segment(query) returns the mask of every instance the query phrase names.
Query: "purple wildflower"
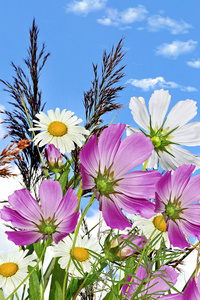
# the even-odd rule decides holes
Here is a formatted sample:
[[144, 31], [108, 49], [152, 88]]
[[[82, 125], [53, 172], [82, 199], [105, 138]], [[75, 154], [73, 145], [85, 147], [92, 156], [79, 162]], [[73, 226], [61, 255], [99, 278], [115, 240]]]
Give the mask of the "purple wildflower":
[[54, 145], [55, 144], [48, 144], [45, 150], [45, 154], [47, 159], [47, 161], [50, 167], [55, 167], [59, 168], [63, 165], [63, 161], [62, 156], [60, 152]]
[[78, 203], [76, 194], [70, 187], [63, 198], [61, 186], [60, 186], [59, 182], [49, 179], [47, 180], [43, 180], [39, 188], [39, 193], [41, 205], [32, 197], [29, 191], [24, 189], [15, 191], [8, 199], [9, 204], [14, 208], [12, 209], [6, 206], [0, 211], [2, 220], [11, 222], [13, 226], [24, 230], [14, 231], [6, 231], [9, 240], [13, 241], [17, 245], [22, 246], [37, 242], [48, 237], [52, 238], [57, 243], [75, 229], [79, 215], [78, 211], [74, 213]]
[[126, 125], [119, 123], [116, 125], [111, 125], [102, 132], [97, 143], [97, 136], [92, 136], [83, 148], [80, 153], [82, 180], [82, 190], [92, 189], [97, 191], [96, 196], [99, 201], [99, 209], [102, 211], [106, 224], [113, 229], [118, 228], [122, 230], [131, 225], [122, 212], [121, 208], [130, 213], [135, 213], [139, 212], [145, 217], [151, 217], [154, 208], [154, 204], [147, 200], [155, 197], [155, 185], [161, 175], [156, 171], [140, 171], [128, 172], [148, 159], [152, 153], [153, 147], [150, 139], [141, 133], [136, 133], [127, 137], [121, 141]]
[[170, 242], [173, 246], [178, 247], [184, 248], [190, 246], [186, 240], [184, 233], [192, 237], [196, 237], [200, 238], [200, 204], [196, 202], [200, 200], [200, 175], [197, 175], [191, 178], [190, 178], [195, 168], [195, 165], [182, 165], [175, 170], [173, 176], [171, 176], [171, 171], [169, 171], [158, 181], [156, 189], [156, 198], [155, 211], [161, 213], [165, 216], [165, 220], [167, 225], [167, 229]]
[[175, 284], [177, 280], [178, 274], [172, 267], [167, 266], [163, 266], [158, 270], [151, 274], [150, 269], [148, 273], [147, 272], [144, 267], [140, 266], [139, 266], [138, 270], [137, 270], [135, 278], [128, 276], [126, 280], [129, 284], [124, 284], [122, 288], [122, 294], [126, 296], [125, 300], [131, 300], [133, 295], [137, 290], [142, 282], [143, 280], [143, 282], [147, 281], [149, 283], [144, 284], [144, 286], [142, 286], [141, 293], [137, 296], [141, 296], [150, 295], [155, 299], [164, 299], [163, 296], [170, 287], [168, 284], [168, 281], [171, 285]]
[[195, 281], [195, 278], [191, 278], [188, 283], [186, 288], [185, 289], [182, 293], [184, 293], [184, 295], [179, 294], [179, 293], [167, 295], [163, 297], [162, 296], [162, 300], [195, 300], [199, 300], [200, 298], [200, 275], [197, 280], [197, 284]]

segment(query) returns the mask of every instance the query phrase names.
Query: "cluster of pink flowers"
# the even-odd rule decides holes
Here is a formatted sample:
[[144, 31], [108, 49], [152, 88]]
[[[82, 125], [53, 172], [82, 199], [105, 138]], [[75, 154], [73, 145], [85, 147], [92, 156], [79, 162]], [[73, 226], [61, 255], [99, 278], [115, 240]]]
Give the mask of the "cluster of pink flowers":
[[[115, 125], [109, 125], [99, 136], [95, 135], [91, 136], [80, 152], [80, 167], [82, 179], [82, 190], [94, 192], [99, 204], [99, 208], [107, 225], [112, 229], [122, 230], [132, 227], [132, 223], [127, 218], [127, 214], [137, 214], [147, 219], [159, 214], [158, 220], [153, 220], [156, 229], [161, 224], [162, 230], [168, 233], [169, 241], [172, 246], [182, 248], [189, 247], [187, 236], [200, 239], [200, 175], [192, 176], [197, 165], [189, 163], [178, 165], [175, 169], [168, 170], [173, 163], [173, 159], [168, 158], [167, 170], [164, 175], [156, 170], [133, 170], [140, 165], [147, 163], [149, 159], [153, 167], [157, 154], [156, 165], [158, 161], [159, 153], [163, 153], [160, 158], [164, 167], [164, 155], [171, 155], [166, 148], [175, 142], [168, 140], [170, 132], [176, 131], [181, 134], [177, 127], [164, 134], [164, 113], [159, 123], [160, 129], [156, 132], [156, 122], [154, 116], [148, 128], [149, 117], [143, 126], [146, 130], [150, 128], [148, 135], [143, 132], [135, 132], [122, 139], [127, 125], [119, 123]], [[10, 223], [17, 229], [12, 231], [6, 231], [9, 240], [20, 246], [28, 245], [50, 237], [57, 244], [76, 229], [79, 217], [78, 202], [78, 197], [73, 189], [69, 188], [64, 196], [60, 183], [51, 179], [42, 180], [39, 190], [39, 201], [33, 198], [29, 191], [22, 189], [14, 192], [8, 199], [9, 206], [4, 206], [0, 213], [1, 219]], [[122, 293], [126, 299], [131, 299], [135, 295], [142, 297], [149, 293], [156, 299], [200, 299], [200, 292], [198, 288], [199, 279], [197, 285], [193, 277], [189, 282], [183, 294], [165, 295], [170, 283], [172, 286], [176, 283], [178, 274], [173, 267], [163, 266], [153, 273], [149, 265], [145, 269], [141, 264], [137, 269], [134, 277], [130, 274], [122, 288]], [[107, 246], [107, 258], [113, 261], [120, 259], [125, 259], [130, 256], [138, 253], [137, 249], [144, 249], [147, 242], [145, 237], [121, 234], [112, 239]], [[61, 152], [51, 143], [46, 149], [46, 156], [49, 170], [55, 173], [59, 173], [63, 166], [63, 160]], [[141, 111], [143, 100], [134, 98], [131, 105]], [[170, 103], [165, 92], [165, 103]], [[140, 294], [136, 293], [139, 286]], [[54, 127], [60, 121], [55, 121]], [[151, 101], [155, 101], [155, 94]], [[129, 134], [132, 128], [128, 127]], [[173, 146], [174, 152], [177, 147]], [[195, 161], [194, 155], [191, 160]], [[89, 254], [85, 253], [86, 259]]]

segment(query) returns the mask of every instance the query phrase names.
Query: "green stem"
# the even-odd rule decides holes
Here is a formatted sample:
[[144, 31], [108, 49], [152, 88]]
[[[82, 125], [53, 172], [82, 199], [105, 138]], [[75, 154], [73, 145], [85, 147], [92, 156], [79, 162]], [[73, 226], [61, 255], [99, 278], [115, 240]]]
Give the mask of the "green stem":
[[[72, 255], [75, 247], [76, 240], [79, 232], [79, 231], [81, 224], [87, 212], [90, 207], [94, 202], [95, 200], [96, 190], [95, 190], [88, 204], [84, 210], [79, 221], [75, 230], [74, 240], [73, 243], [71, 251], [71, 253]], [[62, 299], [65, 300], [65, 293], [67, 285], [67, 280], [70, 264], [72, 258], [70, 255], [70, 257], [66, 271], [66, 272], [63, 284], [63, 295]]]
[[7, 300], [11, 298], [16, 292], [27, 280], [32, 274], [36, 269], [42, 259], [48, 245], [49, 239], [47, 239], [47, 240], [44, 247], [41, 255], [37, 263], [31, 271], [18, 286], [5, 300]]

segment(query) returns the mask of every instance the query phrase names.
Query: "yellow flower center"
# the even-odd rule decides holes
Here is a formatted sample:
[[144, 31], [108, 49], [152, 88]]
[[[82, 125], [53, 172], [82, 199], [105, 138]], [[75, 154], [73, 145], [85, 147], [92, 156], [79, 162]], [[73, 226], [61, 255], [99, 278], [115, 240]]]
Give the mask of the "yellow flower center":
[[68, 132], [68, 128], [67, 127], [63, 122], [58, 121], [54, 121], [50, 123], [47, 130], [48, 130], [49, 133], [53, 136], [60, 137], [64, 135]]
[[153, 220], [153, 223], [155, 227], [159, 230], [163, 232], [166, 232], [166, 223], [163, 216], [159, 215], [160, 216], [156, 216]]
[[10, 262], [8, 263], [4, 263], [0, 265], [0, 275], [4, 277], [10, 277], [14, 275], [18, 270], [19, 269], [17, 264], [13, 263], [14, 262]]
[[85, 261], [89, 258], [89, 254], [87, 250], [85, 248], [81, 247], [75, 247], [73, 253], [73, 258], [75, 258], [80, 262]]

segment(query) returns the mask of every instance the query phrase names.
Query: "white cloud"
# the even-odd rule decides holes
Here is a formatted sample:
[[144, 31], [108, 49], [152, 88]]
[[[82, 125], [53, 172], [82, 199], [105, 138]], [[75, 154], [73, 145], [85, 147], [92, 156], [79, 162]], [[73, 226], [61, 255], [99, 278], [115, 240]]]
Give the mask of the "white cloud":
[[106, 16], [105, 16], [102, 18], [97, 20], [97, 22], [103, 25], [108, 26], [116, 26], [129, 25], [136, 22], [140, 22], [144, 20], [145, 19], [148, 12], [144, 6], [142, 5], [138, 5], [138, 6], [134, 8], [132, 7], [126, 9], [122, 11], [118, 11], [117, 9], [109, 8], [106, 11]]
[[81, 14], [86, 15], [92, 11], [96, 11], [102, 9], [107, 1], [108, 0], [86, 0], [78, 1], [74, 0], [74, 1], [67, 4], [66, 10], [67, 12], [71, 12], [77, 14]]
[[194, 68], [198, 68], [196, 69], [200, 68], [200, 59], [196, 59], [198, 60], [189, 61], [188, 60], [187, 65]]
[[189, 40], [185, 42], [176, 40], [177, 41], [174, 41], [170, 44], [168, 44], [164, 43], [157, 47], [156, 54], [158, 55], [162, 55], [169, 58], [177, 58], [179, 55], [188, 53], [194, 50], [197, 44], [197, 41], [191, 40]]
[[163, 17], [159, 15], [153, 15], [148, 18], [148, 30], [153, 31], [160, 31], [158, 30], [164, 29], [168, 30], [173, 34], [184, 34], [188, 32], [188, 29], [192, 28], [192, 26], [184, 21], [183, 20], [177, 21], [172, 19], [168, 17]]
[[140, 88], [145, 91], [149, 91], [150, 89], [154, 90], [155, 89], [161, 88], [165, 88], [169, 89], [176, 88], [180, 89], [182, 91], [186, 91], [190, 92], [197, 91], [197, 89], [193, 87], [187, 86], [189, 87], [183, 86], [174, 82], [169, 81], [167, 82], [164, 78], [160, 76], [161, 77], [151, 78], [147, 78], [139, 80], [137, 79], [130, 79], [125, 83], [129, 83], [134, 86]]

